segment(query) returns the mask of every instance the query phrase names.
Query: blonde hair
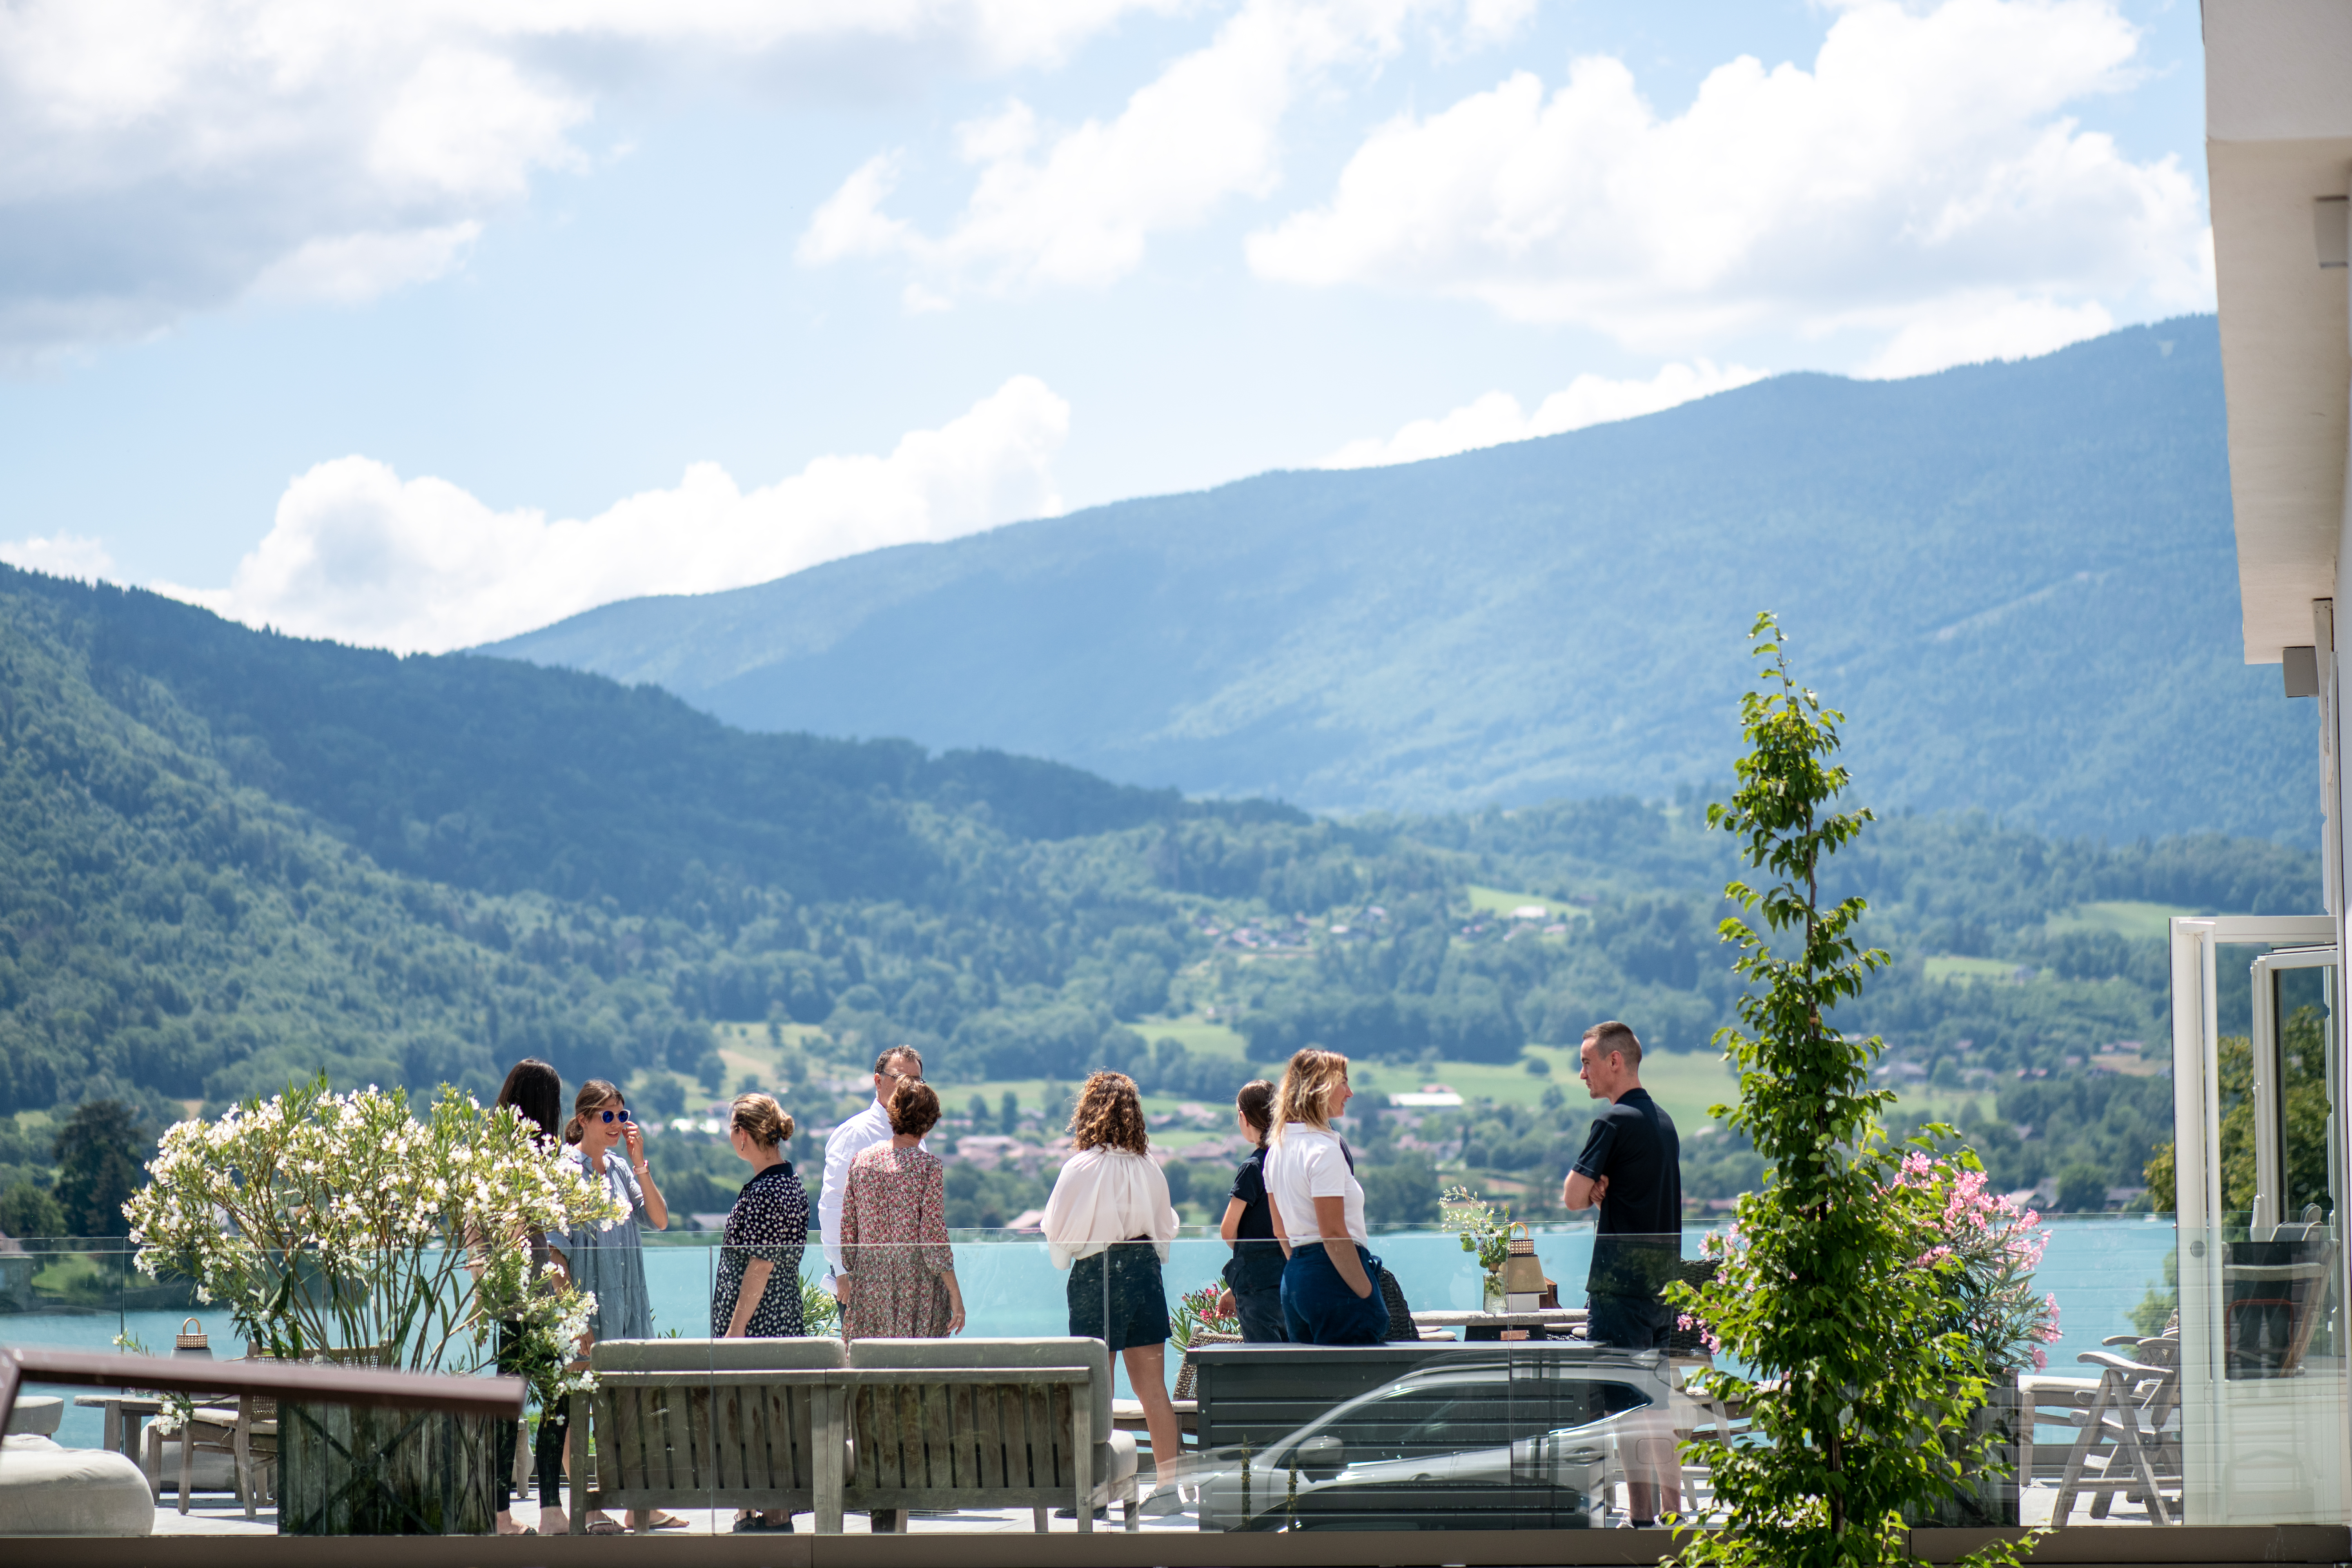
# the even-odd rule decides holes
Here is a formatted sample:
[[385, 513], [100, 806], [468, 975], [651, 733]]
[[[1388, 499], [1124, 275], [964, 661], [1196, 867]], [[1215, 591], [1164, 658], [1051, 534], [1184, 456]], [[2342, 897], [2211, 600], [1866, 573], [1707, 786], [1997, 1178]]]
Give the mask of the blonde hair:
[[1312, 1047], [1298, 1050], [1289, 1061], [1275, 1096], [1273, 1142], [1281, 1142], [1286, 1125], [1299, 1121], [1320, 1131], [1329, 1131], [1329, 1107], [1332, 1088], [1347, 1080], [1349, 1058], [1337, 1052]]
[[1108, 1146], [1140, 1155], [1149, 1154], [1148, 1131], [1136, 1084], [1129, 1076], [1113, 1071], [1097, 1071], [1086, 1080], [1077, 1097], [1068, 1129], [1078, 1150]]
[[743, 1131], [761, 1147], [773, 1148], [791, 1139], [795, 1131], [794, 1118], [783, 1111], [772, 1097], [763, 1093], [746, 1093], [736, 1098], [732, 1104], [730, 1125], [732, 1130]]

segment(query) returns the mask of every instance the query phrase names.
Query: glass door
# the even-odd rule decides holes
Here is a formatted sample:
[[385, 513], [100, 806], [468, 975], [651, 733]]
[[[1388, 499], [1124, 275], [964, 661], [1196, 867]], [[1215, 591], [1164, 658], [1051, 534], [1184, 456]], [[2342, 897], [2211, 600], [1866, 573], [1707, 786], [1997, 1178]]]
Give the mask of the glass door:
[[2345, 1165], [2336, 1012], [2338, 958], [2333, 920], [2324, 917], [2179, 919], [2172, 922], [2174, 1062], [2179, 1316], [2172, 1333], [2135, 1342], [2124, 1352], [2135, 1365], [2179, 1367], [2175, 1384], [2142, 1375], [2132, 1385], [2140, 1442], [2156, 1458], [2155, 1470], [2181, 1476], [2181, 1519], [2194, 1525], [2342, 1521], [2352, 1488], [2348, 1467], [2342, 1234], [2337, 1216]]

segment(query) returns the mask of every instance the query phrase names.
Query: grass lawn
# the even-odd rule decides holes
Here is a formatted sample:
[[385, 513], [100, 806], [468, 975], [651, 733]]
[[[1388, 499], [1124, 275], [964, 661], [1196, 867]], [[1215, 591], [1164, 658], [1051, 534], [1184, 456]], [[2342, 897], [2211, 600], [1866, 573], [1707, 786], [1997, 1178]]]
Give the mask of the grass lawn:
[[1552, 908], [1552, 900], [1532, 894], [1472, 884], [1466, 889], [1470, 905], [1475, 911], [1507, 914], [1512, 910], [1524, 905], [1541, 905], [1549, 909]]
[[2011, 961], [1969, 957], [1931, 957], [1925, 960], [1926, 977], [1931, 980], [1959, 981], [1979, 978], [2005, 981], [2011, 979], [2019, 966]]
[[1173, 1037], [1184, 1045], [1191, 1053], [1201, 1055], [1217, 1055], [1246, 1059], [1246, 1040], [1236, 1031], [1209, 1019], [1190, 1016], [1175, 1018], [1144, 1018], [1127, 1026], [1153, 1044], [1164, 1037]]
[[2135, 940], [2163, 940], [2168, 937], [2168, 919], [2199, 912], [2187, 907], [2137, 900], [2113, 900], [2082, 904], [2061, 915], [2052, 916], [2046, 924], [2053, 932], [2074, 931], [2106, 931]]

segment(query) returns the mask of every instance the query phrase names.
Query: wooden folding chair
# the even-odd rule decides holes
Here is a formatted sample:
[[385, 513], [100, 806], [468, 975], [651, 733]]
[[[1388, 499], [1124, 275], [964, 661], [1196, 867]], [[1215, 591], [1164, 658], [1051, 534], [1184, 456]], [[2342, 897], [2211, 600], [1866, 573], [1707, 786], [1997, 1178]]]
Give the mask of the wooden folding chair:
[[2170, 1524], [2177, 1519], [2164, 1489], [2181, 1485], [2181, 1464], [2177, 1426], [2179, 1405], [2178, 1341], [2143, 1340], [2136, 1349], [2152, 1359], [2136, 1360], [2104, 1351], [2078, 1352], [2078, 1362], [2103, 1369], [2088, 1409], [2075, 1418], [2081, 1425], [2053, 1501], [2053, 1524], [2064, 1526], [2078, 1499], [2089, 1495], [2094, 1520], [2105, 1520], [2117, 1492], [2144, 1502], [2153, 1523]]

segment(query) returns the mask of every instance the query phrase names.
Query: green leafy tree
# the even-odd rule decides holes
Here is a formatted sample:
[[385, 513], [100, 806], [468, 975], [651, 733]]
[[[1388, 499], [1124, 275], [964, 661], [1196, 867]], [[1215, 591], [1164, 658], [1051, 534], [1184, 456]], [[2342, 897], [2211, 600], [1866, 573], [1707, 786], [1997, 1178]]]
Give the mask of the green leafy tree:
[[52, 1194], [27, 1180], [19, 1180], [0, 1194], [0, 1233], [12, 1237], [55, 1237], [66, 1234], [63, 1210]]
[[2095, 1213], [2104, 1211], [2108, 1183], [2105, 1172], [2089, 1163], [2069, 1164], [2059, 1173], [2055, 1186], [2054, 1211], [2062, 1214]]
[[122, 1206], [142, 1184], [143, 1156], [152, 1147], [131, 1110], [119, 1100], [100, 1099], [79, 1106], [56, 1135], [52, 1155], [58, 1170], [54, 1190], [68, 1236], [124, 1237], [131, 1228]]
[[[1738, 837], [1746, 863], [1768, 874], [1761, 888], [1735, 880], [1725, 896], [1748, 913], [1722, 922], [1722, 938], [1738, 947], [1739, 1022], [1716, 1036], [1740, 1074], [1739, 1103], [1710, 1111], [1748, 1137], [1769, 1165], [1763, 1190], [1740, 1200], [1734, 1239], [1712, 1284], [1669, 1289], [1748, 1375], [1714, 1372], [1701, 1381], [1751, 1414], [1755, 1443], [1697, 1442], [1730, 1528], [1686, 1537], [1679, 1561], [1730, 1568], [1855, 1568], [1905, 1561], [1904, 1511], [1940, 1501], [1986, 1454], [1955, 1440], [1983, 1397], [1988, 1377], [1953, 1319], [1948, 1260], [1935, 1261], [1939, 1188], [1906, 1181], [1879, 1120], [1895, 1095], [1868, 1088], [1879, 1040], [1848, 1038], [1830, 1017], [1888, 957], [1859, 944], [1860, 898], [1827, 904], [1821, 890], [1824, 860], [1860, 834], [1871, 813], [1833, 809], [1850, 780], [1835, 758], [1843, 717], [1794, 680], [1776, 618], [1765, 614], [1750, 634], [1768, 668], [1741, 705], [1745, 754], [1731, 803], [1708, 806], [1708, 823]], [[2000, 1545], [1971, 1561], [2015, 1563], [2021, 1548]]]

